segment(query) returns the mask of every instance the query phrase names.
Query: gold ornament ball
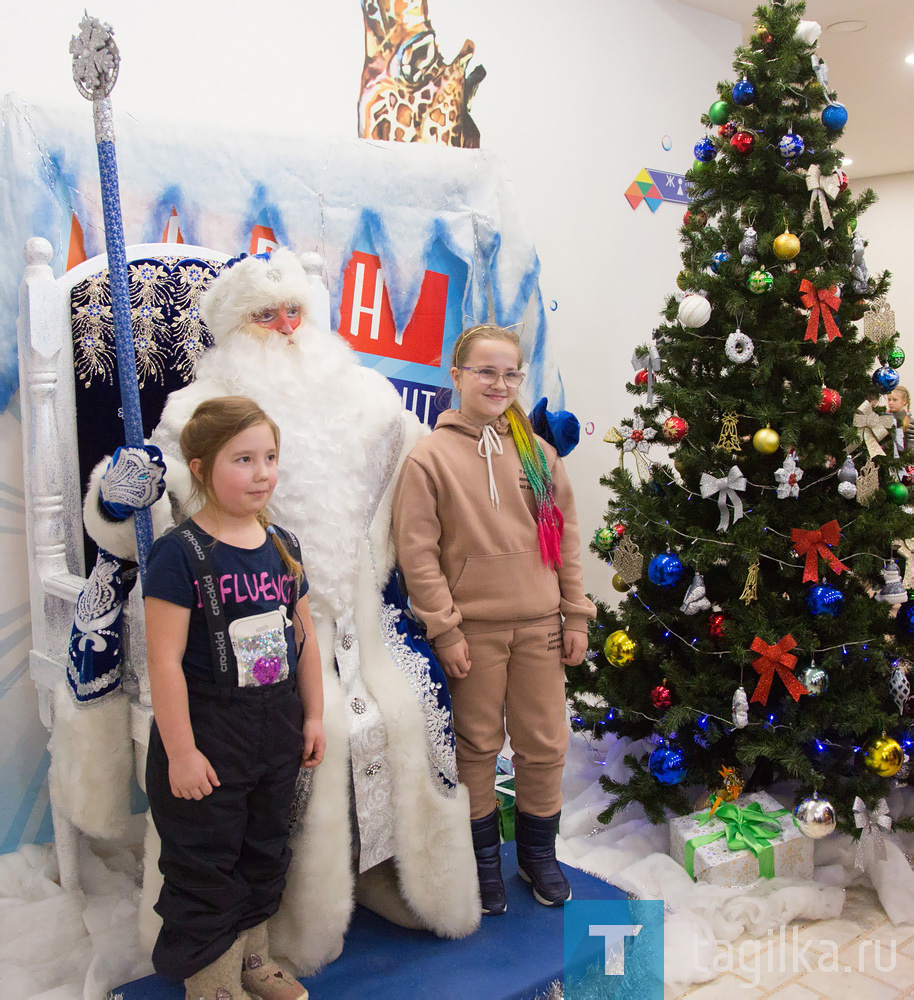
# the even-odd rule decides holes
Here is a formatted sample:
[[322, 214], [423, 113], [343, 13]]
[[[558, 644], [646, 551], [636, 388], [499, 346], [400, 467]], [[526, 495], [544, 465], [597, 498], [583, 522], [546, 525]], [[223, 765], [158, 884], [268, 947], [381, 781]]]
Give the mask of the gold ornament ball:
[[759, 452], [767, 455], [776, 452], [780, 446], [780, 438], [778, 433], [769, 427], [758, 430], [753, 438], [753, 447]]
[[633, 661], [637, 652], [638, 646], [625, 630], [616, 630], [608, 636], [604, 645], [604, 652], [608, 661], [616, 666], [623, 666]]
[[865, 758], [866, 765], [880, 777], [891, 777], [899, 771], [904, 761], [904, 753], [898, 742], [891, 738], [883, 736], [872, 743], [868, 749]]
[[630, 589], [630, 585], [625, 581], [619, 573], [613, 575], [611, 582], [613, 588], [618, 592], [624, 593]]
[[773, 245], [774, 254], [780, 259], [785, 260], [791, 260], [797, 256], [801, 249], [800, 240], [793, 233], [785, 232], [774, 240]]

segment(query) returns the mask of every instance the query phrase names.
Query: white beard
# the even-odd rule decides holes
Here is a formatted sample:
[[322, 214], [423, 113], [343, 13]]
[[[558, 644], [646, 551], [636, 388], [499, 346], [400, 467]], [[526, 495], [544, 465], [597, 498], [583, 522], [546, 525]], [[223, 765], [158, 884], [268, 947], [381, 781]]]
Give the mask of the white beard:
[[255, 339], [239, 331], [202, 355], [197, 371], [197, 382], [216, 381], [229, 393], [253, 398], [278, 425], [281, 432], [279, 481], [269, 507], [271, 518], [297, 535], [302, 548], [303, 561], [318, 618], [329, 612], [335, 619], [353, 603], [360, 543], [365, 537], [368, 507], [367, 458], [369, 439], [362, 411], [373, 402], [364, 395], [364, 374], [355, 355], [338, 336], [303, 324], [296, 332], [296, 344], [274, 337]]

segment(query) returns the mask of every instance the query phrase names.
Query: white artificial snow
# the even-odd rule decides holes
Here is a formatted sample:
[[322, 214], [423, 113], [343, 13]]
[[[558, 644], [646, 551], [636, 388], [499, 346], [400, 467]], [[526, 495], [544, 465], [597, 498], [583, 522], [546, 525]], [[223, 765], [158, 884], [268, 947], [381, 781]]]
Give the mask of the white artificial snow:
[[[669, 838], [667, 825], [651, 826], [639, 807], [630, 807], [604, 828], [596, 818], [609, 801], [598, 780], [603, 772], [619, 780], [625, 777], [624, 755], [642, 747], [612, 737], [592, 746], [577, 734], [569, 745], [563, 789], [565, 797], [558, 851], [561, 860], [597, 875], [639, 897], [665, 900], [665, 980], [671, 987], [706, 981], [717, 975], [712, 964], [725, 945], [745, 935], [762, 939], [788, 922], [834, 919], [842, 912], [845, 887], [858, 879], [870, 877], [890, 918], [896, 923], [914, 923], [914, 875], [902, 850], [910, 850], [911, 836], [898, 834], [887, 840], [887, 860], [870, 866], [866, 877], [854, 869], [855, 842], [836, 834], [816, 842], [816, 873], [811, 883], [778, 878], [745, 888], [726, 888], [694, 882], [668, 855]], [[3, 996], [25, 1000], [98, 1000], [114, 987], [152, 973], [151, 963], [138, 941], [139, 866], [144, 818], [136, 816], [126, 844], [81, 843], [82, 892], [66, 892], [55, 883], [56, 867], [52, 845], [26, 846], [15, 853], [0, 856], [0, 980]], [[889, 802], [893, 816], [914, 811], [914, 794], [907, 788], [894, 792]], [[784, 806], [792, 806], [795, 795], [788, 786], [769, 789]]]

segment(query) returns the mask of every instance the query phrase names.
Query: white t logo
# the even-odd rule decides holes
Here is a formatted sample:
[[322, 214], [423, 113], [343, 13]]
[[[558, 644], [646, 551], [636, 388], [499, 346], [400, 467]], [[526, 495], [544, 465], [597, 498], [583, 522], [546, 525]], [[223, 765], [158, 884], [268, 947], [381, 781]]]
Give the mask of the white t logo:
[[643, 925], [588, 925], [590, 937], [604, 937], [604, 974], [608, 976], [624, 975], [624, 937], [636, 937], [640, 932]]

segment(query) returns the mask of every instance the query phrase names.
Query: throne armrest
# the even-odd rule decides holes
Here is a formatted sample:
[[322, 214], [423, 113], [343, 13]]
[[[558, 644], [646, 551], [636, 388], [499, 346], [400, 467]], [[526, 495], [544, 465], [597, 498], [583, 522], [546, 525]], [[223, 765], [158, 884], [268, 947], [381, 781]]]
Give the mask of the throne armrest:
[[41, 584], [45, 593], [62, 599], [75, 605], [86, 582], [86, 578], [67, 572], [65, 573], [55, 573], [41, 577]]

